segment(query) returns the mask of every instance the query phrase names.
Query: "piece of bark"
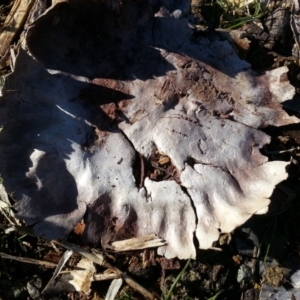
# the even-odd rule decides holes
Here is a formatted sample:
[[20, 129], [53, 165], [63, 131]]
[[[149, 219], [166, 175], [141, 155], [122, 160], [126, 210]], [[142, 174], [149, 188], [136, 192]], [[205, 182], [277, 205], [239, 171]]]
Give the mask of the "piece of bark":
[[[18, 217], [33, 227], [36, 233], [50, 238], [65, 237], [85, 215], [84, 239], [92, 243], [107, 246], [113, 242], [154, 233], [167, 242], [166, 246], [158, 247], [158, 253], [169, 258], [176, 257], [185, 259], [196, 256], [194, 232], [202, 249], [210, 248], [221, 232], [230, 232], [255, 214], [265, 213], [268, 209], [269, 199], [276, 185], [287, 177], [286, 162], [270, 161], [259, 150], [271, 140], [260, 128], [298, 122], [297, 118], [289, 116], [282, 110], [280, 102], [293, 98], [295, 90], [288, 82], [286, 66], [260, 75], [252, 71], [249, 64], [239, 59], [231, 45], [214, 34], [205, 37], [194, 34], [186, 18], [153, 17], [149, 4], [143, 1], [129, 2], [123, 6], [118, 2], [93, 1], [88, 5], [77, 0], [74, 4], [60, 3], [40, 17], [29, 30], [27, 40], [30, 56], [21, 51], [16, 61], [14, 73], [8, 76], [3, 90], [4, 96], [0, 117], [3, 128], [0, 137], [0, 167], [7, 191], [14, 192]], [[180, 180], [164, 180], [156, 182], [142, 175], [140, 153], [147, 162], [157, 151], [168, 157]]]
[[293, 51], [293, 55], [299, 58], [300, 40], [300, 26], [299, 7], [299, 1], [297, 0], [293, 0], [292, 3], [293, 4], [292, 9], [290, 21], [290, 25], [292, 30], [295, 41], [295, 45]]

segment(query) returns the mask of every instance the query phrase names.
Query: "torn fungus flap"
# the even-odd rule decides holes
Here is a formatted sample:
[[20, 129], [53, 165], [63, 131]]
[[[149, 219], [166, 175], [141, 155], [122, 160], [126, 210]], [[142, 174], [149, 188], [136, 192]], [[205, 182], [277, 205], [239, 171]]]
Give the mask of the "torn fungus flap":
[[[19, 218], [34, 227], [35, 233], [49, 238], [64, 238], [84, 216], [86, 224], [84, 235], [87, 242], [109, 248], [113, 241], [153, 234], [165, 240], [167, 245], [158, 248], [158, 253], [169, 258], [176, 257], [183, 259], [197, 256], [193, 238], [197, 238], [201, 249], [210, 248], [221, 232], [229, 232], [242, 224], [253, 215], [267, 212], [270, 197], [276, 185], [287, 177], [286, 162], [268, 160], [259, 150], [271, 139], [259, 129], [269, 125], [277, 126], [299, 122], [297, 118], [288, 116], [282, 109], [280, 102], [293, 98], [294, 88], [288, 83], [286, 67], [262, 74], [253, 73], [248, 63], [239, 59], [233, 48], [214, 33], [205, 36], [195, 32], [189, 27], [187, 18], [157, 17], [148, 1], [90, 1], [78, 1], [59, 3], [34, 22], [27, 35], [28, 53], [21, 50], [17, 58], [14, 72], [8, 76], [3, 91], [0, 119], [3, 129], [0, 135], [0, 170], [7, 192], [13, 193]], [[159, 156], [165, 157], [165, 164], [160, 166]]]

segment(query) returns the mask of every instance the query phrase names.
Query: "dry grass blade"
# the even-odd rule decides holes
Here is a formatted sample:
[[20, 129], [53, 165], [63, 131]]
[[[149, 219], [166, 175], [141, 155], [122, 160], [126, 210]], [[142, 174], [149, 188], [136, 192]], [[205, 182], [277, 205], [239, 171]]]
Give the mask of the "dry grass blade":
[[93, 254], [90, 252], [78, 246], [73, 244], [66, 241], [61, 241], [55, 240], [54, 242], [68, 249], [70, 249], [76, 252], [89, 259], [95, 263], [104, 267], [110, 269], [114, 270], [129, 286], [135, 290], [140, 293], [147, 299], [148, 299], [152, 300], [156, 298], [148, 291], [146, 289], [136, 282], [126, 274], [114, 267], [106, 261], [104, 256], [99, 253], [95, 254]]
[[46, 286], [45, 287], [42, 292], [42, 295], [52, 283], [59, 274], [66, 263], [73, 253], [73, 251], [71, 250], [67, 250], [63, 255], [59, 262], [60, 263], [58, 263], [53, 275]]
[[2, 214], [7, 220], [11, 225], [20, 225], [20, 221], [19, 220], [15, 218], [14, 213], [12, 209], [10, 209], [11, 206], [8, 196], [4, 187], [3, 184], [0, 184], [0, 211]]

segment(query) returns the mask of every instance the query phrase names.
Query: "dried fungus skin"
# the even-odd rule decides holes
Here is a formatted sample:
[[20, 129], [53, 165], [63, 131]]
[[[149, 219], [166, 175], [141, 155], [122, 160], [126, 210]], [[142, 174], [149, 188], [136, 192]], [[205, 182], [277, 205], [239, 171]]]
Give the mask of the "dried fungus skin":
[[[30, 54], [20, 51], [16, 61], [15, 70], [6, 80], [0, 113], [2, 131], [0, 137], [0, 169], [7, 191], [13, 193], [19, 218], [34, 227], [36, 233], [50, 238], [64, 238], [84, 216], [86, 224], [84, 238], [92, 244], [109, 247], [111, 242], [137, 236], [154, 234], [167, 241], [168, 245], [159, 248], [158, 253], [168, 258], [176, 257], [183, 259], [195, 256], [194, 234], [202, 249], [210, 248], [221, 232], [229, 232], [243, 223], [253, 215], [266, 213], [274, 187], [287, 176], [285, 169], [287, 163], [277, 161], [269, 162], [259, 151], [271, 139], [259, 129], [269, 125], [277, 126], [298, 122], [297, 118], [288, 116], [281, 108], [280, 103], [293, 97], [295, 89], [288, 83], [286, 67], [262, 74], [256, 74], [245, 61], [240, 60], [228, 42], [221, 40], [215, 33], [205, 37], [193, 32], [184, 16], [177, 18], [170, 14], [165, 17], [155, 15], [155, 1], [124, 1], [123, 6], [117, 1], [92, 1], [87, 6], [83, 0], [57, 4], [38, 19], [28, 31], [27, 43]], [[175, 176], [157, 182], [149, 178], [145, 165], [158, 152], [167, 156], [179, 179], [175, 181]]]

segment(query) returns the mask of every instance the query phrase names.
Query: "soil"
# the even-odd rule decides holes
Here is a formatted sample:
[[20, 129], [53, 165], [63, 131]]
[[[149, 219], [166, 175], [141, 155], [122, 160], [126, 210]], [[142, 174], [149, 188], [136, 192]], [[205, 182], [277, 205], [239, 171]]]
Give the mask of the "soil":
[[[299, 183], [300, 177], [300, 124], [276, 128], [266, 128], [265, 132], [272, 137], [272, 143], [260, 151], [271, 160], [282, 160], [291, 162], [288, 170], [289, 178], [278, 186], [272, 196], [272, 202], [268, 215], [254, 216], [245, 224], [230, 235], [224, 235], [214, 246], [216, 250], [198, 251], [196, 260], [190, 261], [185, 272], [181, 277], [172, 293], [171, 299], [209, 299], [235, 299], [254, 300], [259, 299], [261, 291], [267, 289], [266, 284], [275, 289], [281, 287], [292, 293], [291, 299], [296, 299], [290, 276], [300, 269], [300, 201], [299, 203], [300, 189]], [[273, 6], [262, 10], [260, 18], [248, 18], [249, 22], [242, 22], [238, 28], [244, 31], [244, 36], [250, 40], [249, 48], [242, 45], [235, 45], [240, 56], [251, 64], [253, 69], [260, 72], [284, 65], [288, 65], [290, 82], [296, 87], [298, 93], [292, 101], [284, 106], [289, 114], [300, 116], [300, 71], [298, 58], [293, 56], [294, 38], [289, 26], [290, 10], [277, 1]], [[110, 282], [93, 282], [90, 295], [76, 292], [72, 287], [59, 277], [51, 288], [42, 297], [39, 293], [53, 275], [53, 269], [2, 258], [0, 262], [0, 299], [104, 299]], [[187, 262], [176, 259], [169, 260], [156, 256], [154, 250], [127, 253], [106, 253], [111, 264], [126, 272], [159, 299], [168, 293], [174, 281]], [[58, 247], [56, 252], [50, 243], [40, 238], [25, 236], [15, 232], [7, 233], [3, 231], [0, 235], [0, 251], [18, 257], [26, 257], [58, 263], [64, 250]], [[247, 10], [227, 10], [221, 5], [209, 0], [193, 1], [194, 23], [196, 30], [202, 30], [205, 26], [212, 30], [235, 26], [240, 23], [240, 18], [247, 16]], [[165, 157], [158, 153], [145, 164], [142, 157], [137, 167], [144, 164], [144, 176], [150, 176], [152, 180], [169, 177], [178, 178]], [[125, 285], [120, 292], [117, 299], [144, 299], [137, 292]], [[0, 29], [12, 6], [13, 1], [3, 0], [0, 4]], [[81, 244], [80, 225], [70, 236], [69, 240]], [[74, 268], [79, 257], [73, 254], [73, 261], [68, 262], [67, 268]], [[28, 284], [33, 280], [36, 294], [29, 292]], [[249, 5], [249, 12], [254, 14], [255, 7]], [[7, 223], [3, 216], [0, 223]], [[37, 278], [42, 282], [39, 286], [36, 282]], [[100, 266], [97, 271], [104, 271]]]

